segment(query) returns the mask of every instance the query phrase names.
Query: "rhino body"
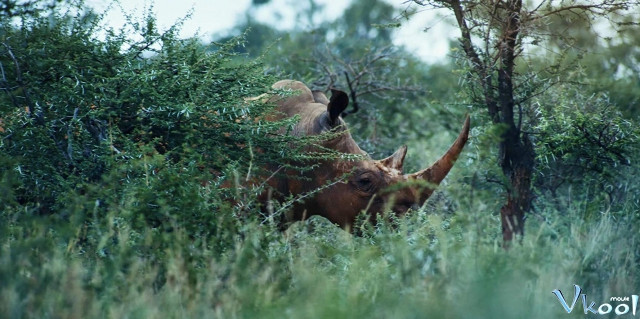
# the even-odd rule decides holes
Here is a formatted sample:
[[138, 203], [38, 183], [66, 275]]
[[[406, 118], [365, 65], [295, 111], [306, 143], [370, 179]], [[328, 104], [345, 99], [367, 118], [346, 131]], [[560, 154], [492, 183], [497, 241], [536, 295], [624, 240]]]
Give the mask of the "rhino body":
[[[374, 223], [378, 214], [389, 210], [400, 216], [410, 209], [420, 207], [447, 174], [462, 150], [468, 138], [469, 128], [469, 116], [465, 121], [462, 131], [448, 151], [428, 168], [412, 174], [404, 174], [402, 168], [407, 149], [404, 145], [388, 158], [375, 161], [355, 143], [340, 115], [350, 103], [346, 93], [333, 89], [330, 100], [321, 92], [311, 90], [300, 81], [284, 80], [273, 84], [274, 89], [293, 90], [292, 94], [285, 97], [277, 96], [271, 97], [271, 102], [278, 104], [276, 110], [280, 117], [292, 117], [297, 115], [301, 118], [291, 133], [297, 136], [318, 135], [329, 131], [340, 132], [335, 138], [322, 142], [322, 146], [344, 153], [360, 155], [361, 160], [343, 160], [321, 161], [318, 167], [304, 173], [303, 179], [296, 175], [300, 172], [290, 170], [272, 177], [268, 182], [270, 188], [260, 197], [267, 208], [269, 200], [282, 199], [290, 195], [299, 196], [310, 195], [305, 197], [303, 202], [294, 204], [289, 213], [283, 215], [283, 225], [315, 215], [320, 215], [343, 228], [350, 229], [359, 213], [364, 211]], [[416, 181], [427, 181], [422, 183]]]

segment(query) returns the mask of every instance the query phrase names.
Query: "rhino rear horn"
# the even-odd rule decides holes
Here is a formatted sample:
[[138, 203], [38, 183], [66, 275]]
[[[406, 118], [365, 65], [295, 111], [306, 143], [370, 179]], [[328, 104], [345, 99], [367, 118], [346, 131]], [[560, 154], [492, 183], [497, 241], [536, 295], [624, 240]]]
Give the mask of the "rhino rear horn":
[[[446, 153], [429, 167], [425, 169], [408, 176], [411, 178], [424, 180], [435, 186], [439, 185], [442, 180], [444, 179], [451, 169], [459, 156], [464, 146], [468, 139], [470, 124], [470, 119], [468, 115], [467, 116], [461, 132], [456, 140]], [[423, 196], [423, 200], [431, 194], [433, 190], [432, 188], [428, 188]]]
[[327, 111], [330, 117], [331, 123], [333, 125], [342, 112], [348, 107], [349, 101], [348, 95], [344, 92], [336, 89], [331, 89], [332, 95], [330, 99], [327, 107]]
[[402, 172], [403, 163], [407, 152], [407, 147], [408, 146], [404, 145], [401, 147], [394, 153], [390, 156], [379, 161], [385, 166], [394, 169], [398, 170]]

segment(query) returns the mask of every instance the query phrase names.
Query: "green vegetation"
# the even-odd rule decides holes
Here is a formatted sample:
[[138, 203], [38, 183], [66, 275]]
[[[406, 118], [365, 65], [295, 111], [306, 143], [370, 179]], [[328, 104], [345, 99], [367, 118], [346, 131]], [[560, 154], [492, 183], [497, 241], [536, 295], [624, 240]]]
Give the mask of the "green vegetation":
[[[178, 25], [168, 30], [158, 30], [152, 13], [129, 25], [139, 37], [102, 29], [99, 15], [84, 11], [79, 3], [64, 15], [55, 9], [21, 7], [0, 16], [0, 37], [0, 307], [1, 318], [548, 318], [583, 317], [580, 301], [569, 316], [550, 291], [561, 288], [567, 299], [573, 298], [573, 283], [581, 286], [597, 307], [611, 297], [638, 294], [640, 285], [640, 164], [640, 135], [637, 94], [616, 90], [614, 85], [637, 85], [619, 78], [601, 82], [596, 76], [609, 77], [611, 73], [589, 74], [575, 64], [566, 64], [567, 80], [543, 91], [545, 80], [527, 82], [535, 96], [527, 100], [528, 122], [536, 153], [533, 208], [527, 215], [525, 235], [508, 250], [502, 248], [499, 208], [503, 203], [505, 178], [497, 164], [495, 144], [503, 129], [474, 108], [474, 89], [462, 80], [469, 67], [463, 64], [426, 65], [399, 49], [389, 49], [392, 31], [365, 27], [388, 24], [393, 16], [383, 2], [356, 1], [339, 21], [362, 23], [366, 26], [328, 23], [317, 30], [293, 32], [274, 46], [277, 30], [260, 30], [275, 37], [252, 45], [252, 33], [212, 45], [177, 38]], [[347, 88], [341, 63], [385, 52], [385, 58], [369, 70], [379, 85], [404, 78], [403, 92], [383, 91], [361, 97], [361, 111], [346, 118], [360, 144], [378, 158], [401, 144], [410, 145], [409, 170], [434, 159], [453, 138], [464, 113], [472, 106], [473, 136], [448, 179], [424, 207], [403, 217], [375, 225], [361, 224], [361, 236], [354, 236], [315, 216], [282, 231], [261, 213], [257, 199], [263, 185], [255, 183], [270, 165], [302, 164], [299, 169], [312, 168], [315, 159], [336, 154], [305, 154], [301, 148], [314, 140], [275, 134], [281, 128], [291, 126], [296, 119], [274, 122], [262, 120], [274, 106], [249, 98], [268, 92], [273, 81], [290, 75], [320, 86], [328, 84], [318, 68], [298, 59], [287, 71], [278, 59], [284, 49], [309, 48], [295, 41], [330, 42], [332, 32], [342, 35], [331, 43], [334, 51], [314, 51], [312, 63], [326, 62], [339, 77], [335, 85]], [[346, 50], [357, 29], [381, 41]], [[357, 18], [365, 2], [378, 14]], [[302, 56], [309, 51], [299, 49], [288, 56]], [[531, 70], [542, 69], [533, 58]], [[249, 55], [237, 49], [242, 42]], [[378, 129], [366, 126], [374, 119]], [[428, 82], [428, 91], [417, 89]]]

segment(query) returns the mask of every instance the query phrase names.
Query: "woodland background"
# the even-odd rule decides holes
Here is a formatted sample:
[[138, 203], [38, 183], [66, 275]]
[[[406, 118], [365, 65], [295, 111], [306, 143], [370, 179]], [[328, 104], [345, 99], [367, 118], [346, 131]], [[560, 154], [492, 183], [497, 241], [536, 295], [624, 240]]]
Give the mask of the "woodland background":
[[[446, 318], [544, 318], [582, 316], [581, 304], [568, 316], [550, 291], [561, 288], [569, 300], [577, 283], [598, 306], [613, 296], [637, 295], [640, 284], [640, 165], [640, 38], [637, 1], [543, 2], [534, 15], [520, 15], [517, 37], [506, 36], [509, 9], [533, 10], [537, 6], [517, 1], [469, 1], [463, 6], [471, 42], [465, 41], [463, 24], [461, 40], [452, 44], [449, 61], [429, 65], [393, 44], [394, 27], [431, 6], [455, 9], [458, 1], [417, 1], [404, 12], [381, 0], [353, 0], [341, 18], [303, 30], [282, 30], [255, 22], [250, 11], [231, 37], [212, 39], [211, 43], [176, 37], [182, 21], [167, 29], [158, 29], [152, 9], [141, 17], [129, 16], [129, 31], [106, 29], [100, 13], [89, 11], [81, 1], [38, 2], [9, 0], [0, 2], [0, 310], [5, 318], [291, 317]], [[451, 174], [424, 207], [392, 222], [361, 226], [362, 236], [352, 236], [319, 217], [295, 224], [283, 233], [261, 212], [256, 198], [263, 186], [247, 182], [268, 164], [311, 166], [318, 156], [301, 152], [302, 146], [315, 141], [274, 134], [278, 129], [295, 124], [295, 119], [274, 123], [253, 120], [274, 106], [241, 100], [270, 91], [271, 83], [284, 78], [300, 79], [314, 89], [340, 88], [356, 96], [358, 111], [344, 117], [357, 143], [375, 158], [386, 157], [402, 144], [410, 146], [405, 170], [415, 170], [435, 160], [455, 138], [466, 114], [472, 114], [472, 136]], [[524, 230], [505, 246], [500, 210], [516, 188], [504, 164], [505, 137], [510, 127], [487, 108], [487, 96], [502, 96], [504, 79], [511, 83], [511, 105], [518, 141], [531, 149], [529, 206], [523, 212]], [[299, 18], [312, 22], [320, 7], [312, 5], [298, 13]], [[479, 64], [469, 58], [469, 48], [477, 49]], [[504, 54], [509, 43], [515, 49], [510, 62]], [[503, 75], [509, 62], [513, 67], [507, 79]], [[488, 74], [479, 77], [480, 64]], [[609, 36], [599, 34], [604, 24]], [[236, 187], [220, 188], [225, 181]]]

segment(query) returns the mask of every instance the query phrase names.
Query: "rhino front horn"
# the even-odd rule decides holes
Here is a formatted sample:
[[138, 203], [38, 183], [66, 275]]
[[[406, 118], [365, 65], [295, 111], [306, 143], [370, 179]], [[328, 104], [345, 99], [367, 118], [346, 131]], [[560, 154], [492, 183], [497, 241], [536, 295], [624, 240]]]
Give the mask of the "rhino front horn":
[[455, 163], [468, 139], [470, 124], [470, 118], [468, 114], [461, 132], [454, 143], [444, 155], [427, 168], [418, 172], [409, 175], [409, 178], [425, 180], [433, 185], [425, 190], [421, 199], [425, 200], [430, 196], [433, 191], [433, 187], [439, 185], [449, 172]]

